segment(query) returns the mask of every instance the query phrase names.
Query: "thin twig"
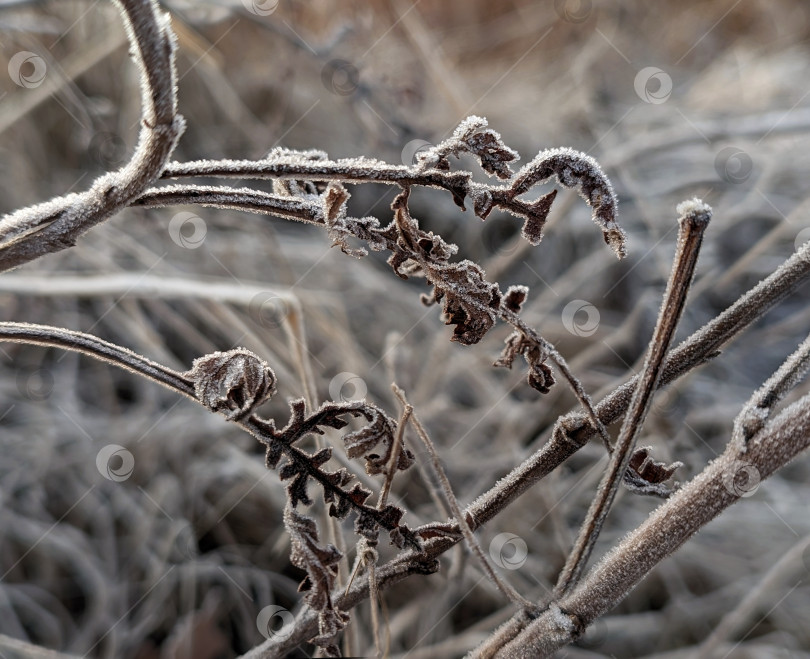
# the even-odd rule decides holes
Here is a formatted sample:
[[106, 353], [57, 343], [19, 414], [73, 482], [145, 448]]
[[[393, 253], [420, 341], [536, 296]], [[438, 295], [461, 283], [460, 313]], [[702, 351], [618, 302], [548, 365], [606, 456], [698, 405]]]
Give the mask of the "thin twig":
[[810, 446], [810, 395], [807, 395], [770, 420], [749, 443], [747, 452], [742, 453], [736, 442], [730, 441], [724, 453], [707, 466], [703, 471], [660, 506], [635, 530], [628, 535], [595, 566], [576, 587], [529, 625], [495, 656], [506, 658], [549, 656], [557, 649], [575, 640], [597, 618], [615, 607], [658, 563], [675, 551], [701, 528], [750, 491], [734, 486], [735, 476], [752, 470], [760, 481], [766, 479]]
[[735, 420], [733, 436], [738, 443], [742, 451], [746, 450], [748, 441], [764, 426], [770, 416], [773, 409], [796, 385], [805, 375], [810, 367], [810, 336], [808, 336], [797, 349], [764, 384], [751, 397]]
[[[203, 391], [193, 378], [197, 364], [206, 360], [216, 362], [234, 355], [235, 359], [248, 355], [258, 362], [258, 358], [243, 349], [235, 349], [227, 353], [215, 353], [196, 360], [190, 371], [180, 373], [146, 358], [132, 351], [88, 334], [51, 326], [22, 323], [0, 322], [0, 340], [30, 344], [57, 347], [84, 354], [143, 376], [191, 399], [210, 410], [223, 412], [227, 418], [252, 435], [262, 443], [278, 452], [277, 462], [281, 455], [288, 457], [289, 465], [319, 483], [323, 489], [378, 526], [389, 531], [399, 531], [412, 549], [422, 549], [415, 535], [389, 519], [379, 510], [365, 505], [333, 482], [313, 461], [313, 456], [293, 445], [294, 441], [317, 428], [322, 415], [358, 412], [369, 407], [364, 403], [333, 404], [332, 412], [324, 406], [307, 419], [302, 419], [295, 432], [297, 436], [279, 440], [273, 422], [258, 418], [248, 411], [220, 409], [216, 404], [222, 384], [216, 377], [205, 379]], [[258, 383], [267, 391], [275, 384], [271, 381]], [[245, 404], [259, 404], [259, 399], [246, 400]], [[218, 371], [225, 370], [215, 366]]]
[[395, 436], [394, 443], [388, 465], [385, 471], [385, 479], [381, 488], [378, 500], [378, 508], [382, 508], [386, 504], [388, 495], [396, 472], [396, 465], [399, 460], [401, 449], [403, 445], [404, 432], [408, 422], [413, 412], [413, 407], [408, 403], [403, 404], [403, 412], [398, 422]]
[[[521, 595], [507, 583], [500, 579], [481, 548], [456, 498], [451, 485], [437, 453], [435, 446], [415, 412], [411, 412], [410, 421], [427, 450], [430, 456], [433, 469], [441, 484], [448, 504], [473, 554], [477, 557], [485, 572], [507, 598], [522, 608], [532, 611], [536, 608], [534, 604]], [[403, 406], [409, 406], [405, 392], [396, 385], [392, 383], [392, 389]]]
[[561, 573], [554, 591], [554, 597], [561, 597], [576, 583], [588, 559], [632, 457], [634, 445], [650, 407], [651, 401], [660, 379], [663, 363], [683, 311], [697, 261], [704, 233], [711, 217], [711, 207], [696, 199], [682, 204], [677, 208], [680, 214], [678, 243], [673, 267], [639, 381], [635, 388], [611, 458], [596, 495], [590, 506], [572, 551]]
[[[770, 275], [742, 295], [729, 307], [673, 349], [666, 361], [659, 387], [669, 383], [718, 356], [721, 348], [734, 339], [810, 278], [810, 241], [788, 258]], [[472, 529], [476, 529], [495, 517], [538, 482], [582, 448], [596, 432], [583, 414], [575, 413], [566, 418], [571, 431], [566, 431], [559, 422], [550, 439], [526, 460], [469, 505], [464, 511]], [[411, 576], [428, 574], [437, 567], [436, 559], [457, 544], [462, 536], [458, 524], [450, 524], [445, 535], [425, 542], [424, 553], [418, 557], [410, 554], [394, 558], [377, 568], [377, 584], [380, 589], [388, 588]], [[304, 641], [317, 631], [317, 615], [304, 612], [296, 622], [294, 633], [284, 640], [274, 639], [267, 641], [244, 656], [252, 659], [265, 656], [267, 652], [282, 652]], [[639, 376], [635, 376], [606, 396], [595, 407], [603, 424], [609, 424], [620, 418], [627, 408]], [[348, 610], [368, 597], [368, 583], [357, 583], [335, 602], [343, 610]]]
[[61, 328], [23, 323], [0, 322], [0, 341], [7, 341], [63, 348], [69, 350], [85, 354], [143, 376], [167, 388], [184, 395], [198, 402], [192, 380], [181, 373], [146, 358], [130, 350], [103, 340], [91, 335]]

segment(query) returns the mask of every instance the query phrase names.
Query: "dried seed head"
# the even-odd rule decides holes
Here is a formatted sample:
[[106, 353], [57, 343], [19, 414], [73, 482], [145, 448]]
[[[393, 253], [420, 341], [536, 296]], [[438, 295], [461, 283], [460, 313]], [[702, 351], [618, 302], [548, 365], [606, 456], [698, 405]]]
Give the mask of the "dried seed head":
[[257, 406], [272, 396], [276, 390], [276, 378], [272, 369], [255, 354], [245, 348], [238, 348], [223, 352], [215, 352], [196, 359], [185, 375], [193, 381], [197, 398], [211, 410], [223, 413], [230, 421], [239, 420], [251, 414]]

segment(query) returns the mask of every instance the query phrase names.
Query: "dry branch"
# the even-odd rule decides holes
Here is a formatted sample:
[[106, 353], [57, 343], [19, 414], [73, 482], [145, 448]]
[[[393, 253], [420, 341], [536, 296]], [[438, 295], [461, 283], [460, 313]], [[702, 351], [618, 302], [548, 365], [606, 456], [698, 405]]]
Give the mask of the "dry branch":
[[44, 256], [73, 246], [80, 236], [137, 199], [149, 185], [159, 177], [170, 157], [184, 128], [184, 120], [176, 113], [177, 99], [175, 62], [175, 37], [170, 27], [168, 15], [161, 12], [155, 0], [120, 0], [119, 5], [136, 63], [141, 75], [142, 105], [142, 123], [138, 144], [130, 162], [120, 170], [103, 175], [85, 192], [71, 194], [16, 211], [0, 219], [0, 271], [5, 271]]

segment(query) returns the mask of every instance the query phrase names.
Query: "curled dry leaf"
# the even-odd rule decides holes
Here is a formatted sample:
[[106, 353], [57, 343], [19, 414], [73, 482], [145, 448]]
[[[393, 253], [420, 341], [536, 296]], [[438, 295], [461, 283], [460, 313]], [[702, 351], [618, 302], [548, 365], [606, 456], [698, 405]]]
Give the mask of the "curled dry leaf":
[[518, 160], [519, 155], [516, 151], [505, 145], [498, 133], [487, 128], [489, 122], [484, 118], [473, 115], [461, 122], [451, 137], [438, 145], [419, 154], [418, 166], [423, 169], [433, 168], [441, 170], [450, 170], [450, 165], [447, 159], [448, 154], [459, 157], [462, 152], [470, 153], [478, 159], [482, 168], [488, 174], [503, 179], [511, 179], [512, 173], [508, 163]]
[[548, 393], [555, 382], [552, 371], [546, 362], [548, 355], [541, 345], [525, 335], [519, 330], [514, 330], [505, 341], [505, 345], [500, 357], [493, 365], [497, 367], [511, 368], [514, 360], [518, 355], [522, 355], [529, 366], [527, 381], [530, 386], [542, 394]]
[[195, 396], [211, 410], [222, 413], [230, 420], [239, 420], [248, 416], [263, 402], [271, 397], [276, 391], [276, 377], [269, 365], [249, 350], [242, 348], [238, 348], [223, 352], [214, 352], [194, 360], [191, 369], [184, 374], [194, 382]]
[[[517, 355], [522, 355], [529, 366], [527, 380], [530, 386], [542, 394], [548, 393], [555, 381], [550, 367], [545, 363], [549, 355], [542, 345], [529, 336], [525, 335], [520, 329], [516, 329], [506, 338], [504, 348], [499, 358], [493, 366], [511, 368]], [[528, 286], [517, 285], [509, 287], [501, 303], [504, 310], [512, 314], [518, 314], [528, 295]]]
[[[511, 197], [516, 197], [527, 192], [530, 188], [555, 176], [562, 187], [578, 189], [582, 197], [593, 209], [593, 220], [602, 229], [605, 242], [612, 248], [619, 258], [626, 256], [625, 233], [618, 224], [618, 201], [609, 180], [595, 160], [586, 154], [569, 148], [557, 148], [544, 151], [539, 154], [516, 174], [510, 190]], [[542, 202], [537, 209], [539, 215], [533, 222], [531, 230], [527, 229], [530, 223], [529, 216], [523, 231], [529, 233], [530, 241], [539, 239], [540, 235], [536, 231], [538, 225], [542, 229], [540, 217], [544, 218], [553, 199], [545, 200], [541, 198], [537, 203]]]
[[[396, 422], [379, 408], [371, 404], [365, 404], [361, 411], [368, 423], [361, 428], [345, 435], [343, 439], [349, 457], [353, 459], [360, 457], [365, 457], [367, 474], [382, 474], [388, 466], [395, 443]], [[402, 446], [395, 464], [395, 469], [404, 470], [410, 467], [414, 461], [414, 456], [411, 451]], [[384, 447], [384, 451], [376, 452], [378, 446]]]
[[675, 462], [668, 465], [662, 462], [655, 461], [651, 455], [652, 447], [647, 446], [635, 449], [623, 478], [623, 482], [626, 487], [635, 493], [668, 498], [677, 487], [677, 483], [671, 488], [664, 483], [670, 479], [678, 468], [684, 465], [680, 462]]
[[436, 271], [441, 271], [441, 277], [434, 276], [435, 285], [431, 297], [422, 299], [428, 303], [443, 302], [444, 324], [455, 325], [451, 340], [466, 345], [472, 345], [478, 343], [495, 323], [501, 300], [501, 295], [498, 285], [486, 281], [483, 269], [472, 261], [465, 260], [460, 262], [430, 268], [431, 274]]
[[299, 590], [307, 593], [305, 599], [308, 605], [319, 612], [319, 635], [311, 641], [324, 648], [333, 656], [341, 656], [335, 653], [336, 637], [349, 621], [349, 615], [335, 607], [330, 594], [335, 585], [341, 553], [337, 548], [330, 544], [323, 546], [319, 544], [318, 531], [314, 519], [299, 513], [290, 504], [284, 510], [284, 523], [291, 539], [291, 562], [297, 567], [306, 571], [307, 575], [299, 586]]

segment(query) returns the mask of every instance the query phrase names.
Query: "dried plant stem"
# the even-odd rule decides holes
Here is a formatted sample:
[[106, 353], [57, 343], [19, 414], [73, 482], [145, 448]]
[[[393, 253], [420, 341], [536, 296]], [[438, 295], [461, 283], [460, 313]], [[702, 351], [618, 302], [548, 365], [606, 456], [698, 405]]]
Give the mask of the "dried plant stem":
[[[736, 302], [686, 339], [670, 352], [665, 362], [659, 386], [668, 384], [691, 370], [715, 357], [723, 346], [765, 314], [774, 306], [810, 278], [810, 242], [801, 247], [774, 272], [740, 297]], [[596, 407], [600, 420], [608, 425], [619, 419], [625, 412], [639, 379], [636, 375], [607, 395]], [[583, 415], [575, 412], [559, 421], [554, 431], [564, 432], [573, 443], [583, 446], [596, 432], [589, 420]]]
[[[427, 450], [429, 454], [434, 471], [440, 482], [447, 502], [466, 540], [471, 551], [480, 562], [485, 572], [503, 594], [511, 601], [524, 609], [535, 610], [536, 606], [521, 595], [507, 583], [501, 580], [490, 563], [475, 536], [456, 498], [451, 485], [442, 465], [435, 447], [427, 432], [414, 411], [410, 416], [410, 421]], [[392, 389], [402, 405], [412, 407], [408, 402], [404, 391], [394, 384]]]
[[529, 625], [495, 656], [506, 658], [550, 656], [554, 651], [576, 639], [590, 623], [617, 605], [658, 563], [676, 550], [703, 526], [750, 491], [734, 487], [734, 481], [742, 467], [754, 469], [763, 481], [810, 446], [810, 394], [787, 408], [765, 425], [750, 442], [747, 453], [741, 453], [736, 442], [729, 442], [726, 451], [652, 513], [639, 527], [628, 535], [595, 566], [576, 587]]
[[[213, 411], [208, 401], [201, 398], [193, 380], [189, 376], [193, 371], [180, 373], [131, 351], [88, 334], [51, 326], [22, 323], [0, 322], [0, 340], [30, 344], [57, 347], [84, 354], [143, 376], [189, 398]], [[322, 488], [377, 525], [389, 531], [400, 529], [398, 523], [394, 524], [379, 510], [357, 502], [351, 495], [335, 485], [306, 452], [293, 445], [290, 437], [283, 442], [273, 435], [275, 430], [272, 424], [251, 414], [244, 416], [225, 414], [231, 421], [252, 435], [259, 441], [279, 452], [276, 462], [282, 454], [299, 470], [320, 484]], [[330, 411], [322, 408], [319, 412], [303, 422], [298, 430], [298, 438], [317, 427], [320, 418]], [[405, 541], [414, 549], [421, 548], [415, 537], [408, 529], [405, 534]], [[215, 353], [200, 359], [219, 358], [224, 353]], [[209, 384], [218, 393], [219, 383], [213, 381]], [[241, 348], [231, 352], [247, 352]], [[338, 407], [337, 413], [342, 413], [342, 408]]]
[[[386, 504], [388, 495], [396, 472], [396, 467], [403, 442], [405, 428], [413, 412], [413, 407], [408, 403], [404, 403], [403, 408], [403, 412], [399, 420], [395, 436], [395, 440], [388, 466], [385, 473], [385, 479], [381, 488], [378, 500], [378, 507], [381, 508]], [[391, 386], [396, 393], [396, 384]]]
[[150, 360], [134, 352], [91, 335], [60, 328], [24, 323], [0, 322], [0, 341], [7, 341], [55, 347], [82, 353], [138, 374], [197, 401], [193, 382], [181, 373]]
[[735, 420], [733, 436], [740, 446], [741, 450], [745, 451], [749, 440], [760, 430], [769, 417], [775, 405], [785, 397], [805, 375], [810, 367], [810, 336], [808, 336], [799, 347], [757, 391], [749, 400]]
[[[810, 241], [793, 254], [770, 275], [745, 293], [728, 308], [672, 350], [665, 362], [659, 387], [671, 382], [717, 356], [722, 348], [810, 278]], [[585, 445], [597, 432], [582, 413], [574, 413], [565, 419], [566, 431], [562, 423], [558, 423], [550, 439], [522, 463], [466, 508], [465, 514], [473, 531], [488, 522]], [[438, 567], [436, 559], [461, 541], [460, 529], [457, 524], [450, 524], [446, 535], [426, 541], [423, 555], [407, 554], [393, 559], [377, 568], [377, 584], [380, 589], [387, 588], [413, 575], [429, 574]], [[317, 616], [308, 611], [297, 619], [294, 633], [283, 641], [271, 639], [244, 656], [253, 659], [272, 655], [267, 652], [281, 652], [303, 642], [317, 630]], [[637, 375], [609, 394], [594, 407], [603, 424], [613, 423], [624, 414], [638, 379]], [[348, 610], [368, 597], [368, 583], [357, 583], [342, 596], [335, 599], [341, 610]]]
[[80, 236], [138, 198], [148, 186], [159, 177], [169, 159], [184, 128], [184, 120], [176, 113], [177, 99], [175, 62], [175, 41], [167, 16], [162, 13], [154, 0], [120, 0], [116, 3], [120, 7], [133, 54], [141, 74], [142, 108], [142, 125], [138, 144], [130, 162], [118, 171], [105, 174], [96, 180], [88, 191], [71, 194], [14, 212], [0, 219], [0, 271], [11, 269], [45, 255], [73, 246]]
[[675, 259], [656, 325], [638, 383], [635, 388], [612, 455], [596, 495], [590, 506], [572, 551], [561, 573], [554, 591], [554, 597], [561, 597], [576, 583], [591, 553], [631, 459], [636, 440], [648, 413], [652, 398], [660, 379], [663, 362], [681, 317], [696, 265], [704, 233], [711, 217], [711, 209], [702, 202], [695, 200], [680, 205], [679, 233]]
[[376, 574], [377, 552], [365, 550], [366, 557], [365, 562], [368, 567], [368, 579], [370, 594], [370, 609], [372, 633], [374, 638], [375, 656], [382, 657], [382, 652], [380, 643], [381, 627], [379, 617], [379, 612], [380, 600], [379, 591], [377, 587]]

